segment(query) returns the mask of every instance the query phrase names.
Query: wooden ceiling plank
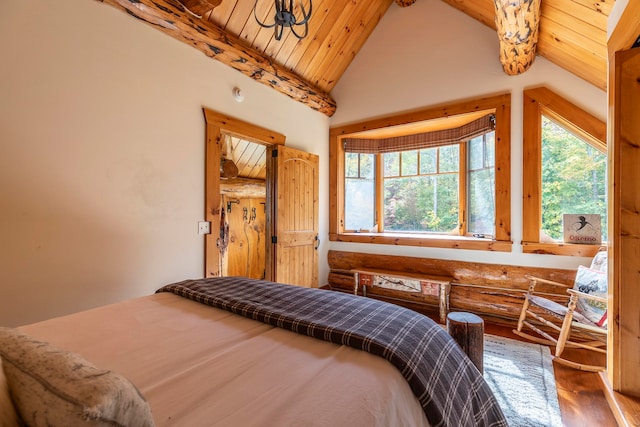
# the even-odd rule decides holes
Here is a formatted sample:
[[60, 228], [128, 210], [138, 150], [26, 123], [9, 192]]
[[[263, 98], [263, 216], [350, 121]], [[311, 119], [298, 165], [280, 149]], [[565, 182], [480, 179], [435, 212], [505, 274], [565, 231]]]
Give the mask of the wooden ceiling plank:
[[329, 92], [333, 89], [341, 77], [353, 60], [388, 9], [391, 5], [393, 0], [386, 0], [388, 1], [379, 2], [377, 10], [364, 23], [361, 36], [357, 37], [353, 37], [349, 39], [350, 43], [343, 48], [337, 57], [320, 65], [313, 76], [310, 76], [311, 80], [316, 82], [318, 86]]
[[597, 12], [601, 13], [607, 17], [609, 16], [613, 7], [615, 0], [601, 0], [597, 1], [589, 0], [572, 0], [576, 3], [588, 8], [592, 9]]
[[571, 0], [556, 0], [553, 2], [547, 2], [543, 1], [541, 5], [541, 15], [543, 19], [548, 18], [561, 23], [565, 26], [587, 37], [597, 34], [603, 30], [606, 34], [607, 22], [607, 17], [590, 9], [577, 4]]
[[593, 53], [592, 51], [585, 49], [581, 46], [554, 38], [552, 34], [546, 31], [541, 31], [540, 39], [544, 41], [544, 50], [545, 55], [549, 50], [555, 50], [561, 52], [566, 55], [568, 60], [576, 60], [580, 62], [585, 66], [592, 67], [601, 71], [606, 70], [606, 59]]
[[266, 168], [266, 146], [260, 146], [254, 143], [254, 148], [251, 153], [247, 156], [247, 164], [248, 168], [247, 172], [247, 176], [255, 178], [261, 177], [260, 174], [263, 169]]
[[[256, 34], [252, 44], [253, 47], [260, 51], [265, 52], [266, 55], [275, 59], [279, 62], [278, 54], [269, 53], [265, 51], [270, 44], [275, 45], [279, 45], [284, 42], [290, 37], [297, 39], [288, 28], [283, 28], [280, 41], [275, 39], [275, 32], [273, 28], [263, 28], [261, 27], [256, 30]], [[266, 18], [265, 23], [272, 23], [274, 18], [275, 8], [271, 7]]]
[[574, 46], [578, 46], [587, 51], [592, 52], [594, 56], [606, 61], [607, 57], [606, 52], [606, 34], [602, 32], [602, 40], [598, 40], [586, 37], [570, 29], [559, 23], [547, 18], [544, 23], [544, 25], [540, 30], [550, 35], [555, 41], [568, 44]]
[[[602, 70], [603, 64], [599, 63], [585, 62], [584, 55], [576, 55], [574, 51], [568, 50], [566, 51], [545, 47], [546, 51], [539, 53], [553, 63], [569, 72], [605, 91], [607, 86], [606, 61]], [[547, 37], [541, 31], [540, 37]]]
[[[326, 44], [322, 46], [320, 52], [324, 52], [313, 57], [307, 65], [306, 69], [300, 71], [309, 77], [309, 79], [324, 90], [328, 92], [338, 78], [340, 77], [341, 73], [334, 65], [338, 62], [345, 59], [346, 54], [349, 64], [355, 55], [352, 54], [351, 47], [354, 41], [363, 37], [368, 37], [364, 34], [365, 24], [369, 19], [368, 13], [357, 18], [355, 14], [352, 14], [341, 31], [332, 30], [332, 34], [337, 34], [337, 37], [329, 37]], [[375, 10], [372, 6], [365, 10]], [[324, 85], [318, 83], [322, 80]]]
[[226, 25], [225, 30], [231, 34], [241, 39], [242, 39], [242, 31], [250, 17], [253, 20], [253, 9], [254, 1], [236, 1], [236, 5]]
[[313, 4], [313, 10], [312, 15], [308, 23], [309, 24], [308, 37], [299, 39], [293, 35], [291, 31], [288, 31], [279, 42], [273, 38], [266, 44], [265, 51], [266, 55], [277, 59], [278, 63], [285, 64], [293, 49], [304, 48], [305, 44], [315, 36], [317, 30], [324, 21], [330, 7], [334, 7], [330, 0], [315, 0]]
[[191, 45], [208, 56], [214, 58], [261, 83], [266, 85], [315, 110], [331, 116], [335, 113], [336, 104], [328, 94], [303, 79], [299, 76], [279, 66], [256, 50], [247, 46], [236, 37], [226, 33], [219, 27], [196, 17], [184, 10], [181, 5], [165, 0], [137, 0], [133, 2], [126, 0], [99, 0], [104, 4], [114, 7], [144, 22], [184, 43]]
[[551, 6], [561, 10], [577, 19], [582, 20], [598, 28], [605, 29], [607, 28], [608, 14], [603, 13], [598, 9], [575, 0], [555, 0]]
[[236, 5], [236, 1], [225, 0], [208, 15], [207, 19], [211, 22], [223, 29], [226, 28], [227, 23]]
[[[263, 28], [256, 20], [252, 9], [240, 34], [241, 39], [245, 40], [248, 44], [258, 51], [263, 52], [266, 45], [261, 46], [256, 43], [258, 35], [262, 32], [266, 33], [270, 37], [274, 37], [274, 28]], [[261, 22], [267, 25], [273, 23], [274, 19], [275, 9], [273, 1], [264, 0], [262, 1], [258, 1], [255, 13], [257, 15]]]
[[324, 61], [327, 57], [334, 58], [340, 50], [347, 38], [351, 36], [351, 32], [370, 7], [366, 0], [359, 0], [348, 3], [338, 18], [333, 23], [332, 28], [328, 35], [312, 55], [305, 54], [299, 63], [294, 66], [294, 72], [304, 75], [311, 74], [316, 69], [317, 65]]
[[312, 38], [307, 38], [302, 41], [302, 45], [299, 45], [294, 49], [286, 60], [283, 59], [286, 67], [293, 70], [300, 64], [306, 64], [314, 55], [318, 54], [318, 50], [327, 37], [329, 36], [334, 27], [334, 23], [339, 18], [343, 10], [342, 4], [337, 4], [328, 8], [328, 12]]

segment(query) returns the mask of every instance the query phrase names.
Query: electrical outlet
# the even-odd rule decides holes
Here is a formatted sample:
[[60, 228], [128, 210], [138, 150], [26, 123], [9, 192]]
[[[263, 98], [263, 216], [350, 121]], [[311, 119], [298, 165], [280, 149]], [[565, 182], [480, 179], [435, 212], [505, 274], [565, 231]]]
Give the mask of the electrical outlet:
[[198, 234], [201, 235], [210, 234], [211, 230], [210, 229], [210, 222], [206, 221], [201, 221], [199, 222], [198, 223]]

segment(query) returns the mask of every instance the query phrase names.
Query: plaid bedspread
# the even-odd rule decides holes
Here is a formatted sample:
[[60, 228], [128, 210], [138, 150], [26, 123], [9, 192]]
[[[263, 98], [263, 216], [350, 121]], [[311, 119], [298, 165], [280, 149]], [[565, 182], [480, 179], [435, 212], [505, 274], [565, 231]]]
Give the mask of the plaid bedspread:
[[235, 277], [219, 277], [210, 279], [187, 280], [162, 287], [156, 292], [169, 292], [275, 326], [327, 341], [360, 349], [387, 359], [401, 372], [421, 404], [432, 426], [508, 426], [504, 416], [489, 387], [481, 375], [452, 338], [438, 325], [429, 318], [411, 310], [376, 300], [332, 291], [306, 288], [258, 280]]

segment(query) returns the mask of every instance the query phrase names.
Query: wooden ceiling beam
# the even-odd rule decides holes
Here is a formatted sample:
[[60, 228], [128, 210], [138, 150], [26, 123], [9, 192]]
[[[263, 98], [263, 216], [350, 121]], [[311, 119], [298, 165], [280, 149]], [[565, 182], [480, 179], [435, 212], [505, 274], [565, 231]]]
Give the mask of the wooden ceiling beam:
[[123, 11], [145, 22], [182, 42], [189, 44], [207, 55], [278, 91], [303, 104], [330, 117], [336, 112], [336, 102], [325, 92], [274, 62], [256, 50], [248, 46], [236, 37], [226, 33], [218, 27], [204, 20], [199, 19], [183, 9], [182, 5], [172, 0], [97, 0]]
[[495, 19], [500, 47], [499, 57], [504, 70], [509, 75], [517, 75], [523, 73], [530, 68], [535, 58], [540, 16], [540, 0], [524, 0], [517, 2], [509, 0], [494, 0], [496, 15]]
[[182, 5], [189, 11], [193, 14], [200, 18], [207, 13], [212, 11], [213, 9], [221, 4], [222, 0], [179, 0]]

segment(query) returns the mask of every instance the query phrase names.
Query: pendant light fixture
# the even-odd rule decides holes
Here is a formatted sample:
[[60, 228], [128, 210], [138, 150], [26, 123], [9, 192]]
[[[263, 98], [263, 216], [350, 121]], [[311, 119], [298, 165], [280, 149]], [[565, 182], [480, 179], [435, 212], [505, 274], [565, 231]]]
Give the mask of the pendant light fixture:
[[[312, 0], [309, 0], [309, 8], [308, 13], [305, 9], [304, 4], [304, 0], [298, 0], [302, 16], [299, 18], [294, 15], [294, 0], [274, 0], [275, 6], [275, 15], [273, 19], [273, 23], [265, 23], [261, 22], [257, 15], [256, 10], [258, 0], [256, 0], [253, 10], [255, 19], [259, 25], [265, 28], [274, 28], [275, 40], [281, 40], [284, 27], [289, 27], [294, 35], [299, 39], [306, 37], [308, 32], [308, 22], [311, 16], [312, 10]], [[297, 26], [304, 26], [304, 32], [299, 34], [295, 28]]]

